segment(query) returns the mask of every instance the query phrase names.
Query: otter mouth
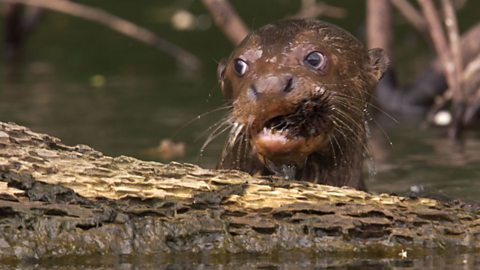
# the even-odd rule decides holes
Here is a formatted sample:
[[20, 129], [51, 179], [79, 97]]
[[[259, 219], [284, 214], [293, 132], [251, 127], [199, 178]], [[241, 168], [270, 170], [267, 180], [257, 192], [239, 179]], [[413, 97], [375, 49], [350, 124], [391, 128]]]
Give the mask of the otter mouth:
[[320, 148], [327, 139], [331, 124], [328, 115], [329, 111], [329, 107], [327, 102], [319, 97], [315, 97], [310, 99], [301, 101], [297, 106], [292, 113], [275, 116], [265, 121], [261, 130], [252, 137], [252, 145], [256, 150], [258, 155], [263, 159], [267, 159], [273, 162], [290, 163], [299, 163], [303, 161], [307, 155]]

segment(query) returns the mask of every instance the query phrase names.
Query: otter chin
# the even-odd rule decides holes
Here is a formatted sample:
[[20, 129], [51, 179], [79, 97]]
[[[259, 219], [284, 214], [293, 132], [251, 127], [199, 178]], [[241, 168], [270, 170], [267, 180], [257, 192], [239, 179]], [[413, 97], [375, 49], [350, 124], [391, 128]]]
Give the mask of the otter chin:
[[348, 186], [364, 189], [362, 178], [363, 160], [367, 153], [367, 111], [370, 97], [374, 88], [388, 65], [388, 59], [380, 48], [367, 50], [360, 41], [346, 31], [329, 23], [316, 20], [286, 20], [267, 25], [249, 34], [235, 49], [229, 57], [221, 61], [218, 67], [218, 77], [223, 94], [231, 106], [228, 122], [232, 127], [217, 168], [242, 170], [254, 174], [273, 174], [288, 178], [338, 186]]

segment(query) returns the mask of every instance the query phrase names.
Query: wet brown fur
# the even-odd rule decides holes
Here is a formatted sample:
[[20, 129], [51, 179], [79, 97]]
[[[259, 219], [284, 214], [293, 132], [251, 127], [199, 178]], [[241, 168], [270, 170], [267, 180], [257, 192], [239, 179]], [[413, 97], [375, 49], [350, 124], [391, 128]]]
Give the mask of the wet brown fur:
[[[218, 165], [219, 168], [238, 169], [252, 173], [273, 174], [265, 165], [265, 160], [254, 151], [252, 139], [263, 127], [268, 120], [276, 116], [298, 113], [301, 104], [313, 104], [313, 106], [324, 106], [324, 112], [317, 115], [323, 119], [307, 119], [293, 118], [299, 121], [311, 122], [320, 125], [325, 140], [311, 147], [312, 151], [305, 156], [293, 153], [283, 159], [293, 160], [298, 168], [295, 179], [337, 186], [349, 186], [361, 189], [365, 188], [362, 179], [363, 161], [368, 155], [366, 121], [370, 94], [388, 65], [388, 61], [381, 49], [366, 50], [362, 43], [347, 32], [333, 25], [317, 20], [288, 20], [267, 25], [252, 33], [239, 45], [229, 57], [221, 62], [217, 71], [222, 91], [233, 108], [226, 122], [233, 126]], [[321, 71], [313, 71], [300, 62], [307, 53], [317, 50], [327, 55], [327, 67]], [[237, 58], [247, 59], [250, 68], [245, 76], [235, 76], [233, 69], [233, 61]], [[280, 91], [276, 88], [284, 88], [286, 76], [295, 80], [290, 92]], [[252, 96], [252, 84], [263, 90]], [[281, 157], [269, 157], [277, 163], [283, 162]]]

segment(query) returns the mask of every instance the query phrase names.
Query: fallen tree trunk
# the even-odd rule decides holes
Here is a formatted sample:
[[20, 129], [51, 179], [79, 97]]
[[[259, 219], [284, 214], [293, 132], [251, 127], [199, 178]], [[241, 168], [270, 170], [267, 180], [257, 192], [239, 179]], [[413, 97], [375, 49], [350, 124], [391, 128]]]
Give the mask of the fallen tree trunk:
[[64, 256], [119, 255], [163, 255], [178, 252], [217, 254], [233, 254], [249, 252], [268, 254], [287, 252], [332, 253], [353, 256], [367, 256], [398, 257], [399, 252], [407, 250], [417, 256], [441, 250], [477, 251], [480, 247], [480, 209], [458, 202], [447, 203], [423, 198], [405, 198], [383, 194], [377, 195], [345, 188], [340, 188], [268, 178], [260, 179], [241, 172], [207, 170], [191, 164], [147, 162], [124, 156], [109, 157], [87, 146], [65, 146], [59, 139], [43, 134], [39, 134], [19, 125], [0, 122], [0, 261], [10, 260], [56, 258]]

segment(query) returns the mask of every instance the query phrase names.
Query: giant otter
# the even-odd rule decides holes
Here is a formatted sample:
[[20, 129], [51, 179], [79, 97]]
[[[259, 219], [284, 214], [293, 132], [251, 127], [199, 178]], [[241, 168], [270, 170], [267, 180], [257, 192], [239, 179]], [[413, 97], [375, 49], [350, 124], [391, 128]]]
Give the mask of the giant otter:
[[285, 20], [267, 25], [249, 34], [233, 52], [229, 57], [221, 61], [218, 67], [218, 76], [222, 92], [231, 106], [231, 111], [228, 120], [232, 127], [217, 168], [242, 170], [250, 173], [273, 174], [282, 176], [288, 179], [296, 179], [337, 186], [349, 186], [360, 189], [364, 189], [362, 178], [363, 161], [367, 153], [367, 109], [372, 92], [388, 65], [388, 60], [382, 49], [366, 50], [362, 43], [349, 33], [331, 24], [316, 20]]

